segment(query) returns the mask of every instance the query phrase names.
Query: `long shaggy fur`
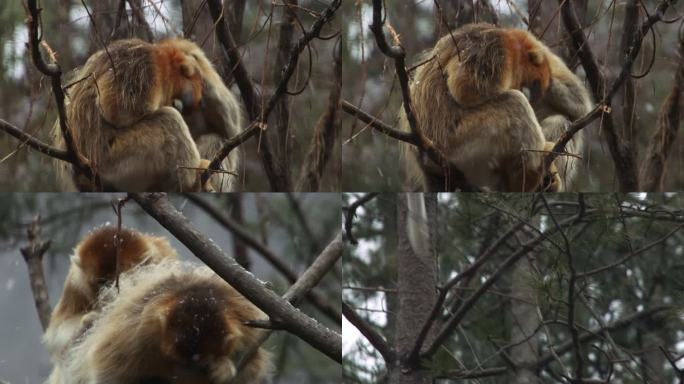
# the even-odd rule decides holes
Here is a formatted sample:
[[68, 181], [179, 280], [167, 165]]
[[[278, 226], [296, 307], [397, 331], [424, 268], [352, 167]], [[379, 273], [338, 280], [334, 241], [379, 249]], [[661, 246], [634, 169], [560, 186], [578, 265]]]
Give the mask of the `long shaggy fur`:
[[[506, 191], [530, 191], [539, 187], [546, 173], [543, 169], [542, 154], [537, 152], [549, 147], [541, 128], [527, 99], [518, 89], [525, 87], [538, 88], [539, 93], [550, 83], [550, 73], [546, 56], [546, 47], [524, 31], [511, 32], [485, 24], [472, 24], [459, 29], [441, 38], [428, 56], [428, 60], [420, 66], [411, 85], [412, 105], [420, 131], [437, 146], [454, 166], [464, 172], [469, 181], [481, 187]], [[406, 146], [407, 152], [407, 172], [413, 188], [438, 191], [448, 188], [441, 168], [429, 162], [423, 163], [413, 148]], [[402, 110], [400, 125], [405, 132], [410, 130]], [[557, 180], [551, 184], [559, 188]]]
[[[74, 84], [68, 89], [67, 120], [78, 150], [90, 163], [102, 180], [102, 190], [198, 191], [197, 171], [188, 169], [200, 166], [202, 159], [211, 158], [222, 141], [239, 133], [242, 128], [242, 110], [235, 97], [227, 88], [201, 49], [191, 41], [173, 38], [153, 45], [136, 39], [116, 41], [90, 57], [83, 67], [76, 71], [70, 80]], [[234, 191], [238, 186], [236, 174], [239, 167], [239, 151], [233, 151], [223, 163], [223, 168], [233, 174], [220, 173], [210, 178], [213, 191]], [[71, 165], [58, 161], [57, 171], [61, 186], [65, 190], [92, 190], [96, 187], [89, 180], [73, 180]], [[183, 100], [183, 114], [160, 113], [162, 108], [174, 105], [174, 100]], [[53, 141], [58, 148], [66, 148], [58, 125], [54, 124]], [[117, 143], [125, 142], [129, 151], [112, 151]]]
[[55, 366], [49, 382], [53, 384], [63, 382], [63, 370], [65, 365], [67, 352], [76, 340], [89, 328], [94, 316], [99, 310], [99, 294], [101, 289], [115, 281], [117, 271], [124, 272], [143, 264], [158, 263], [164, 260], [175, 260], [176, 254], [165, 238], [148, 235], [122, 228], [120, 235], [121, 242], [118, 251], [118, 267], [117, 263], [117, 250], [115, 240], [118, 231], [115, 227], [107, 226], [93, 230], [77, 245], [74, 251], [62, 294], [53, 312], [47, 329], [43, 338]]
[[[139, 267], [120, 276], [120, 292], [111, 286], [100, 294], [102, 309], [93, 320], [93, 324], [70, 351], [62, 376], [70, 379], [63, 383], [110, 383], [131, 384], [145, 382], [221, 384], [235, 376], [235, 362], [240, 351], [256, 342], [261, 331], [244, 325], [245, 321], [265, 318], [264, 314], [209, 269], [182, 262], [165, 262]], [[261, 348], [246, 367], [244, 383], [258, 383], [267, 377], [270, 367], [269, 354]]]

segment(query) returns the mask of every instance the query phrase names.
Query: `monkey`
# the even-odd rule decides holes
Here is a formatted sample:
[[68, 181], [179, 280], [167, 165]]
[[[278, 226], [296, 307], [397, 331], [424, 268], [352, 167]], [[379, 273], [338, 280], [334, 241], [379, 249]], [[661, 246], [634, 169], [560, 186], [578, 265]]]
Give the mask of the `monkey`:
[[[447, 34], [438, 41], [425, 63], [418, 68], [410, 89], [413, 110], [420, 132], [444, 154], [451, 165], [462, 171], [470, 182], [482, 188], [505, 191], [533, 191], [543, 187], [548, 191], [557, 191], [563, 188], [554, 162], [548, 170], [544, 169], [544, 152], [553, 148], [553, 142], [547, 141], [530, 103], [521, 90], [529, 87], [532, 99], [543, 98], [552, 80], [547, 48], [527, 31], [497, 28], [486, 24], [471, 24]], [[411, 149], [413, 156], [407, 156], [408, 173], [414, 184], [414, 188], [436, 191], [452, 189], [445, 177], [443, 169], [434, 163], [424, 163], [415, 149]], [[410, 130], [405, 114], [401, 112], [400, 126], [405, 132]]]
[[[103, 226], [92, 231], [75, 247], [61, 297], [53, 311], [43, 339], [55, 363], [55, 375], [59, 377], [64, 361], [66, 352], [78, 337], [84, 333], [89, 326], [91, 315], [98, 311], [98, 298], [100, 291], [116, 279], [117, 273], [121, 273], [143, 264], [157, 263], [163, 260], [176, 260], [176, 253], [165, 238], [144, 234], [125, 228], [118, 229], [112, 226]], [[120, 241], [118, 251], [116, 241]]]
[[[219, 150], [223, 140], [228, 139], [240, 133], [243, 123], [243, 114], [239, 103], [234, 95], [225, 85], [223, 81], [201, 48], [191, 41], [184, 39], [174, 39], [174, 46], [195, 59], [202, 75], [202, 96], [200, 102], [199, 109], [191, 109], [190, 113], [184, 114], [184, 119], [188, 124], [192, 136], [195, 140], [199, 150], [203, 157], [209, 158]], [[238, 179], [236, 175], [240, 165], [239, 149], [231, 151], [222, 164], [222, 170], [229, 172], [228, 174], [222, 173], [216, 173], [211, 178], [214, 191], [238, 191]]]
[[[124, 191], [231, 191], [237, 188], [236, 172], [239, 166], [239, 152], [234, 150], [222, 163], [222, 168], [229, 173], [213, 173], [206, 185], [199, 185], [199, 169], [207, 168], [209, 159], [220, 146], [222, 141], [239, 133], [242, 125], [242, 109], [234, 96], [227, 88], [206, 56], [196, 44], [184, 39], [169, 39], [153, 44], [136, 39], [118, 40], [92, 55], [76, 73], [69, 89], [66, 110], [69, 127], [79, 153], [85, 157], [101, 181], [101, 190]], [[68, 165], [61, 162], [58, 168], [58, 177], [68, 188], [71, 180], [80, 191], [93, 190], [92, 182], [71, 176]], [[66, 148], [58, 123], [53, 130], [53, 141], [58, 148]]]
[[[130, 384], [143, 383], [185, 383], [222, 384], [236, 376], [236, 362], [242, 351], [257, 342], [262, 330], [244, 325], [247, 321], [265, 319], [265, 314], [209, 269], [184, 262], [170, 260], [135, 267], [120, 276], [120, 291], [111, 285], [100, 294], [102, 308], [92, 325], [69, 352], [61, 378], [64, 383]], [[270, 375], [270, 354], [262, 347], [245, 365], [240, 383], [260, 383]]]
[[[589, 92], [583, 83], [565, 64], [562, 59], [549, 50], [546, 54], [550, 65], [551, 73], [551, 82], [543, 97], [530, 101], [547, 140], [555, 142], [566, 132], [567, 128], [572, 122], [581, 118], [591, 111], [593, 103]], [[560, 155], [554, 161], [557, 165], [565, 191], [569, 189], [574, 183], [579, 165], [578, 158]], [[584, 130], [574, 134], [566, 146], [566, 152], [577, 155], [582, 155], [584, 148]]]
[[[55, 364], [47, 383], [52, 384], [113, 383], [223, 383], [236, 375], [235, 362], [242, 351], [256, 342], [260, 335], [260, 330], [243, 324], [249, 320], [265, 319], [264, 314], [208, 268], [177, 261], [177, 254], [166, 238], [144, 234], [130, 229], [122, 228], [120, 234], [121, 243], [117, 251], [114, 236], [120, 232], [116, 227], [108, 226], [93, 230], [76, 246], [62, 294], [43, 338]], [[270, 375], [270, 354], [263, 348], [259, 348], [240, 373], [240, 382], [258, 383]], [[119, 284], [113, 284], [118, 275]]]

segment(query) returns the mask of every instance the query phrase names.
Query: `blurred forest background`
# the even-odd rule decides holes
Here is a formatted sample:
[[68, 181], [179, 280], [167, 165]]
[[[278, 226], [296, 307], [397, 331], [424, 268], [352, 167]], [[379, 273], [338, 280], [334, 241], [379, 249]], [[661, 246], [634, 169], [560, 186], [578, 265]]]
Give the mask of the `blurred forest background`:
[[[344, 377], [347, 383], [485, 383], [509, 384], [536, 383], [572, 383], [560, 376], [574, 377], [579, 365], [586, 383], [637, 384], [679, 384], [684, 374], [684, 263], [684, 198], [681, 194], [597, 195], [558, 194], [544, 198], [534, 194], [425, 194], [432, 253], [424, 259], [411, 251], [407, 239], [408, 220], [422, 220], [418, 211], [406, 207], [407, 194], [380, 194], [357, 209], [352, 231], [359, 244], [348, 248], [343, 269], [343, 305], [350, 306], [364, 326], [357, 328], [345, 311], [343, 326]], [[428, 335], [422, 352], [453, 317], [459, 319], [431, 357], [421, 356], [419, 368], [402, 364], [427, 318], [434, 318], [435, 328]], [[431, 312], [439, 293], [449, 291], [439, 311]], [[344, 194], [346, 207], [358, 200], [361, 194]], [[365, 336], [377, 332], [388, 350], [382, 351], [382, 343]], [[677, 362], [680, 372], [676, 372], [664, 353]], [[572, 333], [576, 331], [580, 347], [575, 350]], [[385, 363], [394, 356], [395, 363]]]
[[[0, 225], [0, 341], [0, 381], [5, 380], [12, 384], [43, 382], [52, 368], [47, 352], [41, 342], [42, 331], [31, 292], [26, 265], [19, 250], [27, 244], [27, 227], [35, 215], [41, 215], [42, 241], [51, 240], [51, 245], [45, 257], [44, 264], [50, 301], [53, 306], [59, 298], [69, 264], [69, 257], [78, 240], [94, 227], [106, 224], [116, 224], [117, 218], [112, 209], [111, 203], [124, 195], [106, 194], [0, 194], [0, 214], [4, 219]], [[203, 195], [203, 199], [240, 224], [241, 228], [268, 248], [293, 271], [300, 275], [339, 230], [340, 197], [335, 194], [312, 194], [291, 195], [259, 194]], [[339, 383], [341, 374], [340, 366], [298, 338], [285, 332], [276, 332], [266, 344], [275, 356], [275, 383]], [[247, 265], [257, 278], [270, 283], [275, 292], [282, 294], [291, 284], [258, 253], [241, 242], [197, 205], [183, 196], [172, 196], [172, 203], [188, 217], [197, 229], [208, 236], [225, 252]], [[201, 263], [188, 250], [153, 219], [140, 209], [133, 200], [123, 207], [123, 225], [138, 230], [167, 237], [182, 259]], [[341, 269], [339, 264], [318, 283], [316, 290], [326, 298], [329, 305], [339, 311]], [[303, 299], [299, 308], [338, 332], [341, 324], [332, 321]]]
[[[155, 41], [168, 37], [186, 37], [201, 45], [218, 70], [222, 74], [221, 49], [215, 37], [212, 20], [204, 0], [87, 0], [42, 0], [42, 36], [56, 53], [65, 75], [85, 62], [89, 56], [113, 39], [136, 37]], [[278, 162], [290, 173], [293, 184], [298, 181], [313, 139], [315, 126], [325, 111], [334, 82], [334, 52], [338, 42], [335, 35], [340, 19], [333, 19], [332, 26], [324, 27], [321, 35], [334, 37], [327, 40], [315, 39], [301, 55], [295, 74], [291, 78], [288, 90], [302, 92], [280, 99], [284, 108], [279, 107], [270, 116], [268, 133]], [[26, 14], [20, 1], [0, 1], [0, 118], [49, 143], [49, 132], [57, 116], [49, 81], [37, 71], [27, 52]], [[317, 16], [329, 4], [315, 0], [287, 1], [295, 5], [297, 19], [284, 22], [284, 3], [265, 0], [224, 0], [229, 26], [239, 48], [245, 66], [258, 91], [269, 97], [278, 81], [286, 59], [278, 55], [279, 39], [291, 39], [293, 45], [302, 34], [302, 28], [308, 29]], [[0, 134], [0, 191], [57, 191], [50, 158], [27, 147], [8, 135]], [[272, 191], [258, 155], [259, 137], [250, 140], [239, 147], [246, 161], [242, 172], [245, 176], [242, 191]], [[339, 190], [340, 150], [338, 144], [330, 150], [330, 157], [317, 191]], [[125, 3], [125, 17], [114, 31], [120, 3]], [[232, 89], [240, 100], [238, 88], [233, 85]], [[278, 131], [288, 133], [279, 137]]]
[[[408, 1], [384, 1], [386, 24], [394, 29], [407, 53], [407, 69], [420, 63], [436, 41], [450, 29], [472, 21], [495, 22], [501, 26], [529, 29], [564, 59], [580, 78], [585, 79], [583, 67], [569, 49], [570, 40], [561, 19], [558, 0], [500, 0], [444, 1], [412, 0]], [[677, 20], [672, 23], [656, 23], [654, 31], [646, 36], [632, 72], [636, 76], [647, 73], [643, 78], [630, 78], [613, 99], [612, 112], [615, 128], [623, 137], [632, 139], [629, 150], [637, 157], [637, 165], [642, 168], [648, 147], [655, 132], [656, 120], [664, 100], [673, 90], [675, 74], [682, 59], [679, 36], [682, 22], [677, 18], [684, 13], [684, 3], [678, 2], [666, 14], [665, 20]], [[343, 98], [390, 125], [396, 125], [401, 101], [401, 93], [394, 69], [394, 63], [381, 53], [369, 28], [372, 21], [372, 5], [370, 0], [346, 2], [342, 10], [345, 22], [343, 26], [347, 49], [345, 54]], [[344, 191], [390, 191], [403, 190], [404, 172], [396, 140], [373, 130], [346, 113], [343, 117], [342, 141], [343, 162], [342, 183]], [[612, 83], [624, 62], [624, 42], [627, 26], [643, 22], [647, 14], [651, 15], [659, 1], [572, 0], [585, 35], [604, 76]], [[606, 135], [599, 126], [600, 118], [584, 129], [587, 145], [582, 166], [574, 189], [578, 191], [619, 191], [612, 158], [606, 143]], [[684, 190], [684, 148], [679, 137], [673, 146], [665, 176], [665, 191]], [[637, 5], [638, 20], [625, 22], [627, 5]], [[680, 94], [679, 116], [684, 108]], [[391, 36], [385, 27], [385, 36]], [[627, 89], [635, 91], [626, 95]]]

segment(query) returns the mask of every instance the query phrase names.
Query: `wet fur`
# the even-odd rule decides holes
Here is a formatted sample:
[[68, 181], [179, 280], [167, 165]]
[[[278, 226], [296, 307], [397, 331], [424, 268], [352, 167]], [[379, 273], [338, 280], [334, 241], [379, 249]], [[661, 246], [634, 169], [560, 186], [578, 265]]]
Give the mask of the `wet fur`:
[[[540, 187], [547, 173], [543, 168], [543, 153], [537, 152], [550, 149], [553, 144], [547, 141], [528, 99], [518, 90], [524, 87], [532, 88], [535, 97], [542, 99], [552, 80], [547, 48], [526, 31], [500, 29], [487, 24], [470, 24], [441, 38], [428, 56], [429, 60], [417, 70], [411, 88], [413, 108], [421, 132], [441, 150], [455, 167], [462, 171], [471, 183], [483, 188], [504, 191], [533, 191]], [[420, 159], [414, 148], [408, 148], [407, 170], [413, 189], [440, 191], [450, 188], [441, 168], [429, 161]], [[561, 189], [560, 180], [557, 175], [551, 179], [550, 191]], [[410, 130], [402, 112], [400, 125], [405, 132]], [[557, 173], [552, 165], [551, 174]]]
[[[124, 229], [119, 257], [119, 289], [113, 284], [116, 274], [116, 250], [114, 243], [115, 227], [102, 227], [87, 235], [76, 248], [61, 298], [54, 312], [44, 338], [54, 364], [48, 384], [82, 384], [192, 383], [215, 384], [224, 383], [235, 375], [235, 363], [239, 354], [258, 339], [261, 331], [244, 325], [244, 321], [267, 318], [263, 313], [208, 268], [175, 261], [177, 254], [164, 238], [147, 235]], [[241, 383], [260, 383], [270, 375], [270, 355], [261, 347], [240, 374]]]
[[[90, 163], [102, 180], [102, 190], [127, 191], [197, 191], [203, 188], [198, 185], [198, 172], [187, 168], [202, 168], [208, 163], [202, 159], [210, 158], [223, 139], [229, 138], [240, 132], [242, 123], [240, 106], [199, 47], [188, 40], [172, 38], [153, 45], [134, 38], [115, 42], [91, 56], [83, 67], [75, 72], [71, 80], [76, 83], [68, 89], [67, 119], [78, 150]], [[63, 189], [88, 191], [96, 189], [89, 180], [73, 179], [70, 164], [58, 162], [58, 176]], [[231, 191], [237, 188], [236, 176], [217, 174], [210, 179], [212, 190]], [[224, 169], [236, 173], [239, 167], [239, 153], [236, 149], [222, 164]], [[65, 147], [59, 127], [56, 123], [53, 132], [53, 141], [60, 149]], [[176, 99], [183, 102], [183, 116], [169, 110]]]
[[[103, 308], [93, 320], [93, 325], [70, 352], [64, 373], [73, 383], [132, 384], [144, 382], [221, 384], [235, 376], [235, 361], [242, 350], [257, 341], [261, 330], [243, 325], [245, 321], [265, 318], [264, 314], [209, 269], [181, 262], [165, 262], [137, 268], [121, 276], [119, 293], [113, 286], [101, 294]], [[245, 368], [243, 383], [259, 383], [268, 375], [270, 367], [269, 354], [261, 348]]]
[[[89, 328], [94, 316], [99, 310], [99, 291], [114, 282], [117, 272], [115, 237], [118, 229], [108, 226], [95, 229], [90, 233], [76, 246], [61, 296], [51, 316], [50, 322], [43, 338], [55, 366], [49, 382], [53, 384], [64, 382], [61, 373], [65, 366], [67, 352], [78, 338]], [[163, 260], [174, 260], [177, 255], [164, 238], [152, 236], [122, 228], [121, 235], [122, 241], [119, 250], [119, 271], [124, 272], [142, 264], [157, 263]]]

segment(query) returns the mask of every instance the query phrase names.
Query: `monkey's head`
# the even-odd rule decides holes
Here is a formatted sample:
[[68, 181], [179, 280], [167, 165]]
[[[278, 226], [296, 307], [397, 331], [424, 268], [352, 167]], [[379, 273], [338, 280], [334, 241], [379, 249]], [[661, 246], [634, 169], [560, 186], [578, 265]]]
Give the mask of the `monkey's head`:
[[[203, 83], [201, 74], [200, 65], [197, 58], [180, 48], [178, 42], [181, 39], [170, 39], [162, 41], [158, 45], [158, 60], [162, 62], [157, 65], [160, 70], [162, 86], [167, 89], [168, 106], [172, 104], [180, 109], [182, 113], [191, 112], [199, 107], [202, 99]], [[181, 105], [176, 105], [177, 100]]]
[[149, 261], [158, 261], [168, 258], [175, 259], [176, 255], [166, 239], [147, 235], [123, 227], [120, 232], [113, 226], [105, 226], [94, 230], [83, 239], [76, 247], [74, 262], [80, 269], [88, 285], [96, 291], [104, 285], [116, 279], [117, 270], [121, 274], [139, 264]]
[[543, 97], [550, 85], [552, 77], [551, 74], [551, 68], [547, 54], [547, 48], [528, 31], [516, 29], [511, 29], [504, 32], [507, 50], [510, 58], [509, 63], [514, 74], [512, 88], [519, 89], [528, 88], [530, 91], [530, 97], [531, 101], [538, 100]]
[[[227, 291], [224, 282], [212, 279], [190, 283], [186, 282], [178, 282], [174, 285], [181, 288], [164, 298], [160, 303], [163, 307], [162, 314], [159, 318], [161, 329], [161, 352], [168, 357], [188, 365], [206, 366], [231, 354], [240, 343], [242, 335], [237, 319], [233, 318], [229, 315], [229, 310], [235, 310], [233, 303], [229, 297], [231, 293]], [[173, 279], [163, 284], [174, 284]]]

